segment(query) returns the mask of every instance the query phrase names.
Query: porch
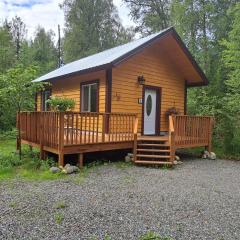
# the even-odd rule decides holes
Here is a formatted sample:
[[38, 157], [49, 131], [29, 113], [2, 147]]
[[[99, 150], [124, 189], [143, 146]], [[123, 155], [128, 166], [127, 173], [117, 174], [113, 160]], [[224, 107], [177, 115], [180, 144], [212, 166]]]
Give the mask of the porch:
[[211, 143], [213, 120], [211, 117], [177, 115], [169, 117], [169, 132], [164, 136], [142, 136], [138, 131], [138, 118], [136, 114], [128, 113], [98, 113], [76, 112], [20, 112], [17, 117], [17, 126], [20, 130], [17, 147], [21, 144], [26, 144], [39, 148], [42, 160], [46, 157], [46, 152], [51, 152], [59, 155], [59, 165], [64, 165], [64, 155], [69, 154], [79, 154], [78, 162], [81, 167], [83, 164], [83, 154], [87, 152], [105, 151], [119, 149], [133, 149], [135, 164], [173, 164], [176, 150], [180, 148], [188, 148], [192, 147], [203, 146], [207, 148], [211, 151]]

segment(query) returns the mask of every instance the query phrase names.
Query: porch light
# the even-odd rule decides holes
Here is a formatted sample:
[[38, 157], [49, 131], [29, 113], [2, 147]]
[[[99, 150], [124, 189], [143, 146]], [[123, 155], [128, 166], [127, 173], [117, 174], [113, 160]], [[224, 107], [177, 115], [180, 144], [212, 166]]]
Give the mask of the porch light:
[[145, 83], [145, 79], [143, 75], [142, 76], [138, 76], [138, 80], [137, 78], [138, 82], [139, 85], [144, 85]]

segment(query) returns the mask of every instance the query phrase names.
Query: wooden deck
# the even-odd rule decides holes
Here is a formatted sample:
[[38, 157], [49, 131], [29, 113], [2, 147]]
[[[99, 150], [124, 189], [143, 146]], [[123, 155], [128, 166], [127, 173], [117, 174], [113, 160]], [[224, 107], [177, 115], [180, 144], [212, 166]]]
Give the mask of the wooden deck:
[[169, 133], [165, 136], [141, 136], [138, 132], [138, 119], [136, 114], [120, 113], [91, 113], [69, 112], [64, 113], [52, 112], [20, 112], [18, 116], [17, 126], [20, 130], [21, 134], [18, 140], [18, 144], [26, 144], [40, 148], [40, 152], [41, 158], [45, 158], [46, 152], [51, 152], [59, 155], [59, 165], [64, 165], [64, 154], [79, 154], [79, 165], [82, 166], [83, 160], [83, 153], [89, 152], [113, 150], [118, 149], [133, 149], [134, 155], [134, 160], [136, 164], [173, 164], [175, 157], [175, 151], [180, 148], [185, 148], [203, 146], [211, 150], [211, 141], [213, 120], [211, 117], [189, 116], [169, 116]]

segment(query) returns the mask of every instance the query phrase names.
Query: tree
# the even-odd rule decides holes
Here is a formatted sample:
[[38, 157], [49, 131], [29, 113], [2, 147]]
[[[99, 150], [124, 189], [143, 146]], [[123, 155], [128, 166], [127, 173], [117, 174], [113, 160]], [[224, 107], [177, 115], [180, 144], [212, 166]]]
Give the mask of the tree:
[[13, 65], [15, 61], [15, 57], [14, 46], [11, 34], [9, 25], [7, 21], [5, 21], [4, 25], [1, 27], [0, 28], [0, 69], [0, 74], [6, 71], [9, 67], [13, 66]]
[[21, 45], [26, 35], [26, 26], [23, 22], [20, 17], [16, 16], [12, 19], [11, 24], [11, 29], [13, 40], [15, 44], [16, 54], [17, 60], [19, 60]]
[[143, 33], [145, 35], [150, 33], [159, 31], [166, 28], [170, 26], [170, 16], [171, 0], [124, 0], [124, 1], [130, 9], [130, 14], [132, 18], [135, 22], [137, 24], [136, 31], [139, 32]]
[[[240, 145], [240, 99], [240, 33], [240, 3], [238, 3], [228, 11], [228, 15], [232, 16], [233, 21], [231, 26], [232, 28], [228, 36], [228, 39], [223, 40], [222, 45], [226, 48], [223, 52], [223, 62], [225, 66], [228, 73], [227, 74], [228, 78], [225, 82], [226, 86], [226, 93], [225, 102], [226, 100], [225, 110], [228, 114], [228, 122], [226, 123], [225, 130], [226, 135], [225, 142], [226, 150], [229, 152], [235, 152], [239, 153]], [[229, 119], [231, 122], [231, 128], [229, 125]]]
[[54, 43], [54, 35], [53, 31], [50, 31], [46, 32], [44, 28], [40, 27], [38, 27], [36, 31], [34, 39], [32, 43], [31, 44], [31, 51], [33, 60], [36, 65], [38, 65], [40, 74], [43, 74], [47, 72], [56, 68], [57, 68], [58, 64], [58, 54], [57, 49]]
[[16, 112], [19, 111], [33, 109], [34, 103], [33, 105], [33, 100], [34, 90], [36, 85], [31, 84], [31, 80], [35, 78], [37, 74], [37, 68], [32, 66], [25, 68], [22, 64], [6, 71], [6, 73], [0, 75], [0, 99], [1, 105], [0, 118], [1, 128], [7, 129], [13, 126], [15, 122], [16, 116]]
[[64, 57], [67, 62], [107, 49], [130, 40], [132, 38], [132, 34], [130, 30], [125, 30], [121, 24], [116, 8], [114, 5], [112, 0], [95, 0], [91, 1], [85, 0], [65, 0], [61, 6], [64, 11], [66, 24], [65, 28], [64, 51]]

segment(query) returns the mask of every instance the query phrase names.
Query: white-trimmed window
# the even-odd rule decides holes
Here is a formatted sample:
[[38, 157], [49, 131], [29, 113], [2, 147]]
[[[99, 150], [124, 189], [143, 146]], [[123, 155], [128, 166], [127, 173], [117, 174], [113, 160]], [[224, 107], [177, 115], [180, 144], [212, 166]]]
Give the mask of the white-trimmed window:
[[48, 103], [47, 102], [48, 98], [49, 100], [51, 95], [51, 90], [49, 89], [50, 90], [46, 90], [42, 92], [42, 111], [49, 111], [50, 108]]
[[98, 83], [96, 82], [89, 84], [83, 84], [81, 87], [81, 111], [86, 112], [97, 112], [98, 110]]

